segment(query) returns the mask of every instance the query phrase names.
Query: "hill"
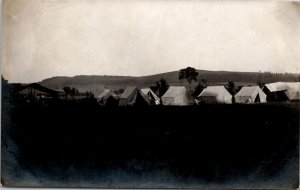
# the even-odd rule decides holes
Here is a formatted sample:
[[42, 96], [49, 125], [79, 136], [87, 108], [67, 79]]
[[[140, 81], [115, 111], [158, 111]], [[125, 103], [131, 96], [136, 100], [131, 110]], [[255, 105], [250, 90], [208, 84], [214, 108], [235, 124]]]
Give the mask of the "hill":
[[[178, 71], [170, 72], [147, 76], [138, 77], [126, 76], [109, 76], [87, 75], [81, 75], [73, 77], [55, 77], [43, 80], [40, 84], [53, 89], [61, 89], [65, 86], [77, 87], [81, 91], [92, 91], [96, 95], [100, 94], [104, 88], [108, 88], [116, 90], [127, 86], [131, 86], [148, 87], [155, 84], [155, 82], [162, 78], [166, 79], [167, 83], [170, 85], [186, 85], [186, 83], [179, 81], [178, 76]], [[238, 85], [256, 84], [259, 80], [263, 83], [267, 83], [280, 81], [289, 82], [300, 82], [300, 74], [278, 73], [271, 73], [267, 72], [263, 73], [253, 72], [242, 72], [220, 71], [216, 71], [196, 70], [199, 74], [197, 80], [206, 79], [209, 85], [225, 84], [229, 81], [234, 81]]]

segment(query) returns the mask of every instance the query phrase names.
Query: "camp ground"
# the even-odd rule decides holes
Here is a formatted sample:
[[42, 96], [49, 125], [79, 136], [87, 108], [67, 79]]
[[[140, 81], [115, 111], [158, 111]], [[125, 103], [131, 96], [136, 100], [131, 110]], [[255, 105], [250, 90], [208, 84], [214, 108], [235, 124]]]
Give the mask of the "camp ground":
[[149, 88], [144, 88], [140, 90], [149, 98], [149, 100], [155, 103], [155, 105], [159, 105], [160, 103], [160, 98]]
[[192, 105], [194, 102], [192, 97], [190, 93], [185, 86], [171, 86], [162, 97], [162, 104], [165, 105], [170, 105], [183, 106]]
[[144, 106], [151, 105], [151, 103], [147, 96], [139, 89], [136, 87], [131, 86], [126, 88], [120, 98], [119, 102], [119, 106]]
[[214, 103], [231, 104], [232, 102], [232, 95], [228, 92], [224, 86], [209, 86], [203, 90], [198, 97], [201, 103]]
[[[21, 99], [32, 100], [36, 101], [42, 99], [44, 100], [49, 99], [55, 99], [72, 101], [73, 100], [82, 100], [92, 98], [101, 106], [136, 106], [159, 105], [161, 104], [165, 106], [184, 106], [204, 103], [208, 104], [212, 103], [213, 104], [252, 103], [281, 102], [300, 102], [300, 82], [276, 82], [274, 83], [265, 84], [262, 89], [258, 86], [242, 86], [238, 93], [233, 97], [224, 86], [220, 85], [216, 86], [209, 86], [203, 89], [203, 90], [195, 99], [191, 95], [191, 90], [185, 86], [170, 86], [163, 96], [160, 99], [151, 88], [143, 88], [141, 89], [135, 86], [127, 86], [122, 94], [117, 94], [111, 89], [102, 89], [100, 85], [99, 88], [95, 88], [93, 92], [85, 88], [86, 92], [79, 92], [79, 90], [72, 88], [69, 89], [75, 90], [74, 93], [68, 92], [64, 90], [56, 90], [48, 88], [37, 83], [33, 83], [19, 88], [18, 94]], [[94, 92], [98, 92], [96, 97]]]
[[251, 86], [249, 87], [242, 87], [240, 91], [235, 95], [235, 102], [238, 103], [262, 103], [266, 102], [266, 99], [267, 95], [257, 86]]
[[269, 102], [292, 101], [299, 101], [300, 99], [300, 82], [274, 82], [276, 83], [271, 83], [267, 84], [263, 87], [263, 91], [267, 94], [267, 101]]
[[108, 89], [106, 89], [97, 97], [97, 101], [100, 105], [107, 106], [118, 105], [118, 97], [115, 93]]

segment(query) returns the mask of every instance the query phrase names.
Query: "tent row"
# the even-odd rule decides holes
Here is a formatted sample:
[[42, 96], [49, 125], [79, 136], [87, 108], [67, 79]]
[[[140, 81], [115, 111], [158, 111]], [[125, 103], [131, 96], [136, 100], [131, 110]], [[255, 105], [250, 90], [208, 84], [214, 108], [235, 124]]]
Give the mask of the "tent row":
[[140, 89], [136, 87], [132, 87], [130, 86], [129, 88], [128, 86], [120, 96], [116, 94], [112, 91], [108, 89], [104, 90], [97, 98], [100, 105], [104, 105], [107, 106], [111, 105], [128, 106], [140, 106], [155, 105], [159, 105], [160, 103], [160, 98], [149, 88]]
[[[238, 93], [234, 94], [235, 95], [230, 94], [224, 86], [209, 86], [203, 89], [203, 90], [197, 97], [192, 97], [189, 89], [184, 86], [170, 86], [163, 96], [159, 97], [149, 88], [127, 87], [122, 94], [117, 94], [111, 90], [105, 89], [97, 98], [98, 103], [101, 105], [129, 106], [158, 105], [190, 105], [204, 103], [220, 103], [224, 104], [239, 103], [257, 103], [272, 102], [295, 101], [300, 101], [300, 82], [277, 82], [275, 83], [271, 83], [264, 85], [262, 89], [257, 86], [246, 86], [241, 88]], [[36, 83], [35, 83], [22, 87], [18, 92], [21, 97], [35, 97], [38, 99], [66, 98], [66, 94], [60, 91], [53, 90]], [[75, 96], [82, 96], [78, 98], [86, 98], [88, 94], [79, 93]]]
[[198, 97], [200, 102], [211, 103], [224, 103], [229, 104], [233, 102], [238, 103], [258, 103], [273, 102], [296, 101], [300, 101], [300, 82], [278, 82], [274, 83], [265, 84], [262, 89], [257, 86], [250, 86], [242, 87], [237, 94], [233, 96], [228, 92], [224, 86], [210, 86], [206, 88], [202, 91]]
[[140, 89], [136, 87], [127, 87], [121, 96], [118, 96], [109, 90], [105, 90], [98, 98], [103, 105], [109, 102], [118, 101], [117, 105], [121, 106], [158, 105], [173, 105], [180, 106], [197, 104], [204, 103], [218, 103], [222, 104], [243, 103], [264, 103], [268, 101], [276, 101], [276, 97], [280, 97], [284, 95], [287, 98], [284, 100], [296, 101], [300, 99], [300, 83], [286, 83], [281, 82], [277, 83], [266, 84], [262, 89], [257, 86], [250, 86], [242, 87], [237, 94], [231, 95], [224, 86], [209, 86], [206, 88], [195, 98], [192, 97], [190, 91], [184, 86], [170, 86], [163, 96], [160, 98], [149, 88]]
[[102, 105], [109, 105], [130, 106], [136, 106], [159, 105], [161, 104], [166, 105], [190, 105], [194, 104], [193, 98], [188, 90], [183, 86], [171, 86], [164, 95], [160, 98], [149, 88], [140, 89], [136, 87], [127, 87], [124, 91], [119, 97], [110, 90], [106, 90], [98, 96], [98, 102]]
[[215, 103], [232, 104], [233, 102], [238, 103], [262, 103], [266, 102], [266, 97], [267, 95], [257, 86], [242, 87], [238, 93], [236, 95], [232, 96], [227, 90], [224, 86], [209, 86], [203, 90], [198, 97], [199, 103]]
[[273, 102], [296, 101], [300, 102], [300, 82], [277, 82], [275, 83], [271, 83], [264, 85], [262, 89], [257, 86], [246, 86], [241, 88], [238, 93], [233, 96], [230, 94], [224, 86], [209, 86], [202, 91], [198, 97], [198, 101], [206, 103], [221, 103], [230, 104], [234, 102], [237, 103], [258, 103]]

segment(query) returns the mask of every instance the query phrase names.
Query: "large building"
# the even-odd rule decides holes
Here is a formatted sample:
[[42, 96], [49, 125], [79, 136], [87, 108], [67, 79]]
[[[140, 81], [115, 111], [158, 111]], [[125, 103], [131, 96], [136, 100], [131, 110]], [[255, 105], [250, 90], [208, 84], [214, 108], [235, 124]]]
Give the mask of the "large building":
[[21, 88], [18, 93], [21, 97], [28, 99], [34, 99], [36, 100], [41, 99], [45, 99], [58, 98], [60, 94], [64, 93], [62, 92], [50, 89], [41, 85], [37, 83], [33, 83], [28, 85], [27, 85]]

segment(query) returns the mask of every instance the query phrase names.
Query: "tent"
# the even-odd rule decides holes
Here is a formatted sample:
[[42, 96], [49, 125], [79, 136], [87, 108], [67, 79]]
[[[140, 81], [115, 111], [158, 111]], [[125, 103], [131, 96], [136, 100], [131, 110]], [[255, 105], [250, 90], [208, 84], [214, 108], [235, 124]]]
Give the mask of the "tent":
[[286, 100], [295, 101], [299, 101], [300, 99], [300, 82], [274, 82], [276, 83], [271, 83], [267, 84], [263, 87], [263, 91], [268, 95], [268, 101], [288, 101]]
[[200, 101], [200, 102], [207, 103], [220, 103], [231, 104], [232, 102], [232, 95], [228, 92], [224, 86], [209, 86], [203, 90], [198, 97]]
[[266, 102], [266, 99], [267, 95], [257, 86], [252, 86], [248, 87], [242, 87], [240, 91], [235, 95], [235, 102], [238, 103], [251, 103], [262, 102]]
[[265, 84], [266, 85], [262, 88], [267, 88], [270, 92], [283, 91], [287, 89], [286, 84], [287, 83], [281, 82], [277, 82], [273, 83]]
[[153, 102], [157, 105], [161, 104], [160, 103], [160, 98], [149, 88], [145, 88], [140, 90], [143, 92], [146, 96], [147, 94], [147, 96], [151, 102]]
[[141, 90], [136, 87], [126, 87], [126, 88], [120, 98], [119, 102], [119, 106], [146, 106], [151, 104], [150, 100], [148, 98]]
[[105, 89], [97, 98], [98, 103], [101, 105], [117, 105], [118, 103], [118, 98], [116, 94], [110, 90], [109, 89]]
[[294, 100], [299, 101], [300, 99], [300, 82], [287, 82], [286, 85], [286, 90], [284, 92], [286, 96], [287, 96], [289, 100], [293, 101]]
[[162, 104], [165, 105], [177, 105], [181, 106], [188, 105], [192, 105], [194, 102], [192, 97], [190, 93], [186, 88], [187, 87], [181, 86], [171, 86], [162, 97]]
[[96, 98], [99, 100], [100, 100], [110, 95], [111, 93], [109, 92], [112, 92], [108, 89], [106, 89]]

